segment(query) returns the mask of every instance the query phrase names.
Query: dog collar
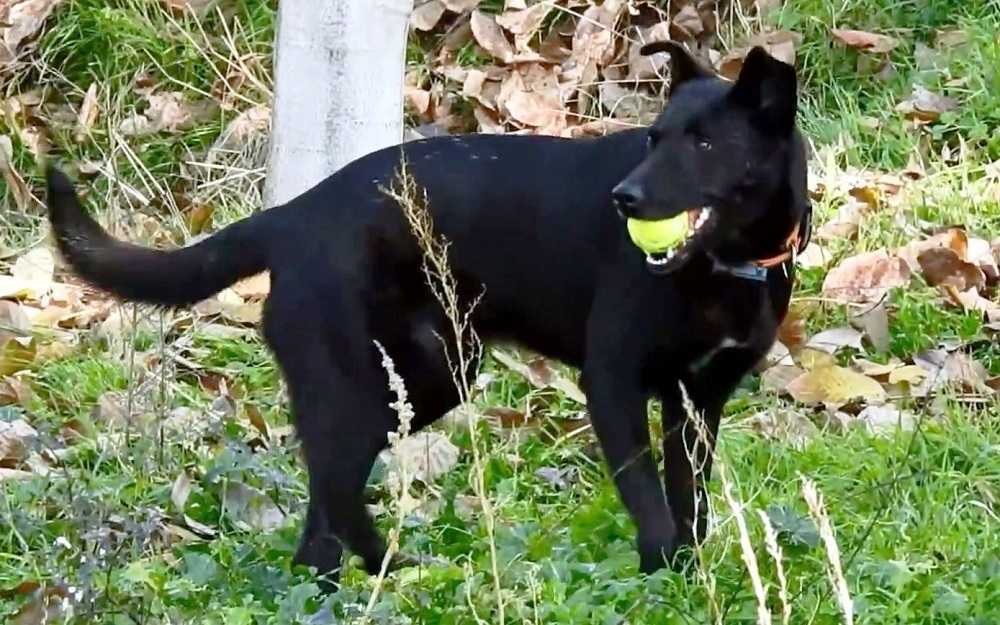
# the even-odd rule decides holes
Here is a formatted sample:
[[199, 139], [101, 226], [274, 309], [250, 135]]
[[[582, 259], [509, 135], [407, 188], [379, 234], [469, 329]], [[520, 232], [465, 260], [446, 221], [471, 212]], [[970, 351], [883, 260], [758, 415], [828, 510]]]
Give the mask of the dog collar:
[[725, 273], [735, 277], [752, 281], [762, 282], [766, 282], [769, 271], [768, 267], [760, 266], [753, 262], [748, 262], [732, 265], [723, 263], [713, 258], [714, 270], [721, 273]]
[[802, 253], [810, 242], [812, 227], [811, 221], [812, 215], [811, 205], [807, 205], [802, 218], [795, 226], [785, 241], [781, 252], [774, 256], [750, 261], [750, 264], [762, 269], [767, 269], [779, 266], [789, 262], [794, 263], [797, 254]]
[[736, 264], [725, 264], [713, 258], [714, 269], [719, 272], [728, 274], [738, 278], [765, 283], [770, 269], [790, 263], [794, 263], [796, 256], [804, 250], [810, 241], [812, 226], [811, 221], [812, 213], [811, 206], [807, 206], [799, 223], [797, 223], [784, 243], [782, 252], [774, 256]]

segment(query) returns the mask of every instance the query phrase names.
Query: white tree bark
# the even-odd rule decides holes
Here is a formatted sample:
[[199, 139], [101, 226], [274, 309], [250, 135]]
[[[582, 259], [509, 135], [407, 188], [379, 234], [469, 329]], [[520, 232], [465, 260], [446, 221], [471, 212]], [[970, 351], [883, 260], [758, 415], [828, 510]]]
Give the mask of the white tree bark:
[[275, 89], [268, 177], [265, 190], [265, 205], [269, 207], [288, 202], [346, 164], [370, 152], [402, 142], [403, 86], [407, 27], [414, 0], [279, 0], [275, 68]]

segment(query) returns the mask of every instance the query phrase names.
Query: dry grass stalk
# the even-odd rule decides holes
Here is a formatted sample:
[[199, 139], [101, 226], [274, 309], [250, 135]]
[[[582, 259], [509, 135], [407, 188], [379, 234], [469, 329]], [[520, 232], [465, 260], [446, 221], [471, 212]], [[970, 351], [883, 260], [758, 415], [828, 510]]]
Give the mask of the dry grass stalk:
[[[435, 233], [432, 216], [427, 206], [426, 192], [420, 190], [406, 163], [405, 154], [401, 153], [401, 163], [394, 188], [382, 190], [398, 203], [422, 252], [424, 273], [430, 290], [441, 306], [449, 321], [452, 337], [439, 337], [459, 396], [459, 405], [466, 405], [472, 401], [475, 392], [474, 375], [483, 351], [483, 346], [472, 325], [472, 314], [480, 298], [474, 299], [467, 307], [461, 302], [457, 280], [451, 270], [448, 254], [450, 242]], [[472, 411], [463, 411], [466, 415], [473, 455], [472, 485], [482, 508], [489, 546], [492, 576], [499, 623], [505, 621], [505, 606], [501, 587], [495, 537], [496, 519], [492, 504], [486, 493], [484, 465]]]
[[[374, 588], [366, 606], [363, 621], [367, 622], [380, 594], [381, 589], [393, 558], [399, 551], [399, 540], [404, 519], [413, 506], [409, 491], [412, 481], [412, 473], [409, 469], [409, 460], [407, 454], [395, 454], [398, 459], [398, 479], [390, 483], [390, 492], [397, 512], [395, 522], [388, 535], [388, 543], [379, 573], [375, 579]], [[414, 410], [408, 399], [408, 395], [403, 378], [396, 372], [394, 362], [381, 344], [374, 342], [382, 357], [381, 364], [387, 374], [389, 389], [395, 394], [396, 400], [389, 405], [398, 414], [399, 424], [395, 432], [388, 432], [389, 448], [395, 452], [402, 441], [410, 435]]]
[[738, 530], [741, 550], [741, 556], [750, 577], [752, 587], [757, 603], [757, 625], [772, 625], [772, 616], [767, 606], [767, 591], [761, 577], [757, 560], [750, 537], [749, 531], [743, 511], [743, 505], [735, 496], [732, 491], [732, 484], [728, 478], [725, 465], [719, 460], [719, 473], [723, 488], [723, 495], [733, 512]]
[[[692, 475], [697, 483], [705, 470], [705, 458], [699, 451], [703, 445], [710, 445], [709, 435], [702, 415], [698, 413], [683, 383], [679, 383], [683, 404], [687, 419], [683, 428], [693, 427], [697, 436], [692, 447], [685, 446], [685, 453], [692, 470]], [[699, 535], [698, 522], [692, 529], [694, 534], [693, 547], [695, 553], [696, 573], [706, 592], [710, 613], [715, 624], [722, 625], [724, 612], [721, 608], [717, 598], [715, 577], [707, 563], [702, 543], [706, 537]], [[713, 511], [705, 497], [696, 488], [694, 506], [694, 515], [697, 520], [702, 505], [707, 507], [706, 513], [711, 519]]]
[[827, 573], [833, 586], [838, 604], [843, 614], [845, 625], [853, 625], [854, 621], [853, 604], [845, 577], [842, 569], [840, 552], [821, 494], [814, 483], [807, 478], [802, 477], [802, 491], [811, 515], [818, 527], [820, 535], [825, 547], [828, 561]]
[[774, 562], [779, 585], [779, 589], [778, 593], [782, 608], [782, 625], [788, 625], [791, 614], [791, 607], [789, 600], [787, 579], [784, 568], [783, 561], [783, 553], [777, 541], [777, 533], [770, 519], [764, 511], [758, 510], [758, 514], [761, 519], [765, 534], [765, 544], [768, 552]]

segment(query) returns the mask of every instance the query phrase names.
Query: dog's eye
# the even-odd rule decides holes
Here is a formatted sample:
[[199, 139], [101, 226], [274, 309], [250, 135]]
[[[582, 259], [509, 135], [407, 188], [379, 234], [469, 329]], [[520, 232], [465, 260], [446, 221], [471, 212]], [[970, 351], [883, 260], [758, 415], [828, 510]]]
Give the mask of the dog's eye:
[[712, 145], [711, 141], [706, 138], [701, 137], [696, 139], [696, 144], [699, 150], [708, 152], [712, 149]]
[[647, 136], [647, 149], [652, 150], [655, 146], [659, 139], [658, 135], [654, 132], [650, 132]]

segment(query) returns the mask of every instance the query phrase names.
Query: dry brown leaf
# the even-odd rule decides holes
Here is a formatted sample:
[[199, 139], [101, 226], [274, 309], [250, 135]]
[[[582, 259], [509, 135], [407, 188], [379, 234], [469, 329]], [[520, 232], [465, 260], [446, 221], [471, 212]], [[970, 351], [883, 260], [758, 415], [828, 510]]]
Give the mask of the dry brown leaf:
[[785, 408], [786, 409], [761, 411], [748, 418], [745, 423], [754, 431], [769, 439], [787, 442], [797, 447], [803, 446], [820, 433], [816, 425], [805, 415], [793, 409]]
[[164, 132], [176, 133], [192, 129], [200, 123], [213, 119], [218, 115], [219, 105], [213, 100], [205, 99], [189, 103], [181, 92], [165, 92], [148, 94], [148, 108], [141, 114], [134, 115], [120, 122], [119, 128], [124, 136], [140, 136]]
[[961, 291], [950, 285], [944, 285], [944, 291], [952, 302], [966, 310], [971, 311], [977, 311], [981, 312], [989, 323], [1000, 322], [1000, 304], [981, 295], [976, 288], [972, 288], [965, 291]]
[[388, 458], [386, 464], [386, 482], [391, 487], [398, 486], [404, 469], [408, 478], [430, 485], [440, 477], [448, 473], [458, 462], [460, 455], [460, 449], [452, 443], [448, 437], [438, 432], [425, 431], [403, 439], [394, 447], [384, 452]]
[[747, 46], [733, 49], [719, 59], [716, 65], [718, 72], [725, 78], [735, 81], [740, 74], [746, 56], [753, 47], [762, 47], [773, 57], [783, 62], [794, 66], [796, 61], [796, 51], [802, 40], [802, 35], [789, 31], [773, 31], [756, 35], [752, 37]]
[[85, 139], [96, 122], [99, 114], [98, 93], [98, 82], [92, 82], [86, 93], [78, 114], [75, 135], [75, 140], [80, 143]]
[[888, 53], [899, 45], [899, 41], [892, 37], [860, 30], [842, 29], [830, 29], [834, 39], [847, 46], [855, 49], [873, 53]]
[[481, 0], [442, 0], [443, 3], [448, 10], [458, 13], [463, 13], [471, 10], [475, 8], [480, 4]]
[[874, 302], [882, 298], [890, 289], [908, 284], [910, 277], [910, 271], [906, 263], [898, 257], [890, 256], [884, 249], [849, 257], [827, 274], [823, 286], [823, 294], [839, 302]]
[[852, 322], [863, 328], [877, 352], [886, 352], [890, 349], [891, 339], [888, 313], [884, 301], [880, 301], [879, 303], [852, 316]]
[[17, 404], [26, 408], [32, 396], [32, 391], [30, 385], [20, 378], [16, 377], [5, 377], [0, 380], [0, 406]]
[[27, 212], [33, 202], [31, 193], [24, 179], [14, 167], [13, 160], [13, 146], [10, 138], [6, 135], [0, 135], [0, 172], [13, 196], [15, 205], [21, 212]]
[[780, 394], [785, 393], [788, 386], [791, 382], [801, 376], [806, 371], [798, 366], [778, 364], [766, 370], [761, 376], [761, 389], [765, 391], [772, 391]]
[[899, 384], [903, 383], [911, 385], [919, 385], [927, 376], [927, 371], [916, 365], [904, 365], [889, 371], [888, 380], [889, 384]]
[[444, 4], [441, 0], [428, 0], [413, 8], [410, 17], [410, 23], [416, 30], [423, 31], [428, 31], [432, 30], [437, 26], [443, 15], [446, 8]]
[[940, 118], [941, 114], [958, 108], [959, 102], [953, 98], [940, 95], [918, 85], [914, 89], [910, 97], [897, 105], [895, 110], [909, 119], [921, 122], [933, 122]]
[[906, 262], [911, 271], [915, 273], [921, 271], [921, 266], [919, 262], [919, 256], [924, 251], [937, 248], [944, 248], [953, 250], [959, 258], [966, 259], [969, 251], [969, 240], [965, 231], [959, 228], [949, 228], [924, 240], [912, 242], [897, 249], [895, 254]]
[[529, 44], [546, 18], [553, 9], [553, 5], [546, 2], [537, 4], [525, 9], [505, 12], [496, 17], [497, 24], [511, 33], [515, 36], [515, 49], [522, 51], [530, 51]]
[[231, 480], [226, 485], [223, 495], [223, 508], [236, 525], [246, 530], [270, 531], [282, 526], [287, 516], [273, 501], [268, 495], [258, 489], [249, 486], [240, 482]]
[[857, 235], [864, 215], [867, 210], [867, 205], [862, 202], [851, 199], [839, 208], [833, 217], [816, 230], [816, 239], [823, 241], [833, 241], [853, 238]]
[[257, 105], [241, 112], [230, 122], [210, 149], [207, 159], [209, 163], [214, 162], [220, 152], [240, 150], [249, 144], [255, 138], [264, 136], [270, 127], [271, 113], [270, 107], [265, 105]]
[[886, 392], [878, 382], [864, 375], [843, 367], [835, 366], [824, 366], [806, 372], [791, 382], [787, 388], [788, 393], [797, 401], [803, 403], [820, 403], [833, 406], [839, 406], [857, 400], [864, 400], [870, 402], [883, 402], [886, 398]]
[[161, 0], [168, 9], [178, 14], [182, 14], [186, 11], [192, 12], [196, 15], [201, 16], [205, 15], [215, 7], [219, 2], [219, 0]]
[[807, 339], [807, 333], [804, 320], [796, 309], [792, 308], [787, 313], [778, 329], [777, 338], [791, 352], [796, 352], [805, 346]]
[[8, 468], [17, 468], [28, 456], [32, 448], [38, 440], [38, 432], [22, 418], [11, 422], [0, 421], [0, 466]]
[[863, 425], [873, 434], [891, 433], [897, 430], [910, 431], [915, 427], [916, 418], [912, 413], [902, 410], [895, 406], [887, 404], [878, 406], [868, 406], [858, 414], [857, 419]]
[[33, 41], [46, 20], [55, 8], [63, 0], [6, 0], [0, 3], [0, 76], [9, 70], [9, 66], [17, 60], [29, 50], [29, 42]]
[[586, 404], [586, 397], [575, 383], [567, 379], [549, 366], [545, 359], [537, 358], [526, 364], [520, 362], [505, 352], [495, 348], [491, 353], [496, 360], [511, 370], [523, 376], [534, 386], [538, 388], [553, 388], [561, 391], [569, 398], [581, 404]]
[[967, 354], [957, 351], [950, 353], [942, 349], [924, 350], [913, 357], [914, 364], [925, 370], [927, 374], [921, 387], [914, 390], [914, 395], [923, 396], [939, 388], [949, 387], [968, 392], [974, 392], [990, 394], [994, 391], [985, 384], [989, 374], [983, 365], [971, 359]]
[[985, 275], [979, 267], [962, 259], [953, 249], [941, 247], [937, 247], [925, 250], [918, 255], [918, 260], [923, 276], [931, 286], [947, 285], [963, 292], [972, 289], [981, 290], [986, 284]]
[[863, 335], [858, 331], [849, 327], [840, 327], [826, 330], [812, 337], [807, 343], [807, 347], [813, 348], [833, 354], [842, 348], [849, 347], [861, 351], [863, 348]]
[[557, 70], [537, 64], [529, 64], [512, 72], [502, 84], [497, 99], [497, 104], [513, 119], [523, 125], [537, 129], [539, 133], [558, 135], [566, 125], [566, 112], [563, 105]]
[[493, 16], [478, 10], [474, 10], [471, 16], [471, 24], [473, 35], [477, 43], [493, 57], [504, 63], [510, 63], [514, 57], [514, 49]]
[[796, 262], [800, 267], [808, 269], [811, 268], [824, 268], [828, 266], [832, 260], [832, 255], [828, 250], [816, 242], [810, 242], [804, 251], [796, 256]]
[[234, 292], [242, 298], [250, 300], [266, 298], [270, 293], [271, 284], [269, 272], [266, 271], [242, 280], [236, 283], [231, 287]]
[[804, 347], [792, 355], [792, 360], [803, 369], [807, 371], [819, 368], [834, 366], [837, 363], [835, 358], [830, 352], [809, 347]]

